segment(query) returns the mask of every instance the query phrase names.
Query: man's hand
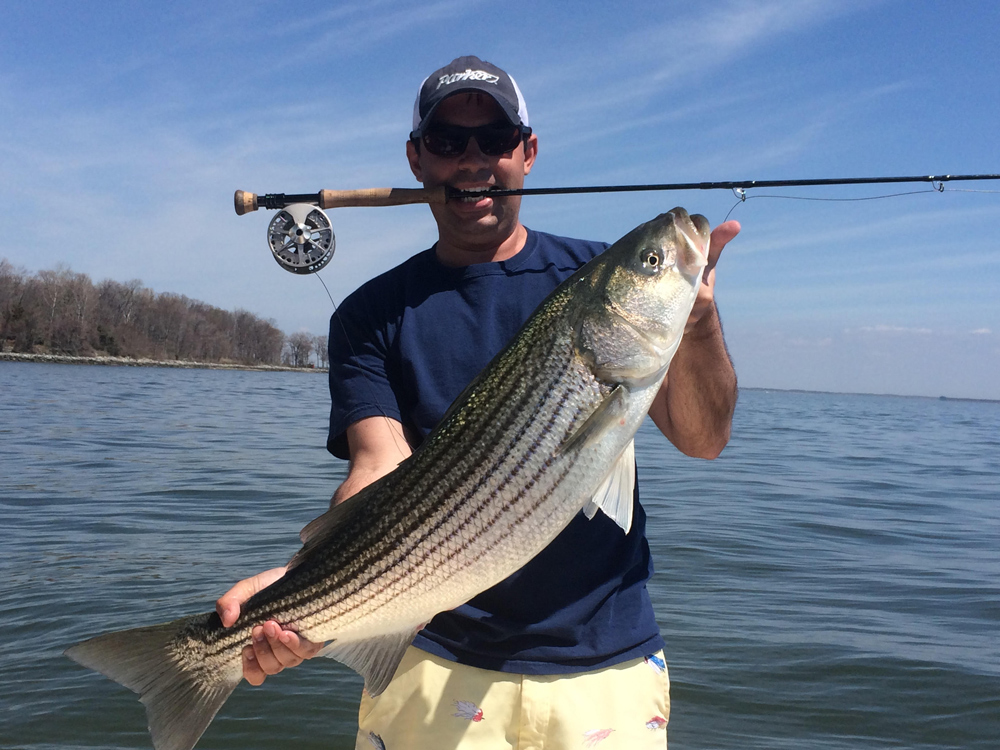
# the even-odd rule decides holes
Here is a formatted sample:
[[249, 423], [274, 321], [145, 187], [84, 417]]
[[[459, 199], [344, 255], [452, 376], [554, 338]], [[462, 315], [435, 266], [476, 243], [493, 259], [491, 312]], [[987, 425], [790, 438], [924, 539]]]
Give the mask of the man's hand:
[[[242, 654], [244, 678], [253, 685], [258, 686], [263, 683], [267, 676], [277, 674], [287, 667], [297, 666], [307, 659], [314, 657], [322, 648], [324, 644], [314, 643], [300, 636], [293, 630], [284, 628], [274, 620], [255, 627], [252, 632], [252, 645], [245, 647]], [[241, 605], [252, 596], [281, 578], [287, 570], [282, 567], [269, 570], [239, 582], [217, 600], [216, 609], [225, 627], [233, 626], [239, 617]]]
[[717, 457], [728, 442], [737, 395], [736, 375], [726, 349], [721, 325], [714, 299], [715, 267], [723, 249], [741, 230], [738, 221], [728, 221], [715, 228], [711, 233], [707, 264], [695, 302], [685, 328], [685, 334], [672, 360], [664, 382], [649, 409], [649, 415], [660, 430], [677, 448], [687, 455], [709, 459]]
[[690, 333], [707, 316], [714, 312], [714, 300], [715, 268], [723, 249], [740, 231], [741, 227], [738, 221], [726, 221], [711, 232], [707, 263], [698, 292], [696, 299], [685, 328], [685, 334]]

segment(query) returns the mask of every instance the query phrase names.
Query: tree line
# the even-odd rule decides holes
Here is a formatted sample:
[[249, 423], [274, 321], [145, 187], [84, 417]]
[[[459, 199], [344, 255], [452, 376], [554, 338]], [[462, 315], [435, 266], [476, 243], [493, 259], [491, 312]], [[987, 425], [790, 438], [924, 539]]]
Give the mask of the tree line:
[[31, 275], [0, 258], [0, 342], [4, 351], [92, 356], [106, 356], [256, 365], [326, 366], [326, 336], [315, 337], [303, 332], [287, 336], [270, 321], [241, 309], [231, 312], [179, 294], [153, 292], [137, 280], [122, 282], [107, 279], [95, 284], [86, 274], [74, 272], [62, 266]]

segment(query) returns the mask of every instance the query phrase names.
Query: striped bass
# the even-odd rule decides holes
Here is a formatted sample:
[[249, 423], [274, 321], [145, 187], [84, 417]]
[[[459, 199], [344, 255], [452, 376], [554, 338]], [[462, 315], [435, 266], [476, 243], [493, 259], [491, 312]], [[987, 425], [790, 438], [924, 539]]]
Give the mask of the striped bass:
[[591, 518], [600, 509], [627, 531], [631, 524], [634, 483], [633, 438], [661, 384], [684, 331], [706, 263], [710, 228], [706, 219], [678, 208], [636, 228], [557, 287], [532, 315], [515, 338], [461, 394], [423, 444], [396, 469], [308, 524], [301, 533], [302, 544], [282, 578], [246, 601], [235, 625], [226, 629], [215, 612], [98, 636], [67, 649], [67, 656], [137, 692], [146, 709], [153, 745], [158, 750], [191, 750], [242, 677], [241, 653], [255, 626], [272, 619], [316, 642], [330, 642], [321, 652], [359, 671], [372, 695], [383, 692], [416, 632], [439, 612], [455, 608], [516, 571], [548, 545], [581, 509]]

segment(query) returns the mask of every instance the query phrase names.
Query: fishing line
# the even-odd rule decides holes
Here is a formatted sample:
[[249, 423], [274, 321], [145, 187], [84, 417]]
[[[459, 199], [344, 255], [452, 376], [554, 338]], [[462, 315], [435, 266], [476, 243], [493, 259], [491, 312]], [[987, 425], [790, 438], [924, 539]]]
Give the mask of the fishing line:
[[325, 282], [322, 278], [318, 272], [316, 276], [322, 285], [328, 296], [334, 309], [334, 314], [338, 313], [337, 306]]
[[[374, 387], [367, 374], [362, 370], [363, 379], [370, 392], [372, 400], [385, 422], [397, 450], [403, 455], [404, 451], [398, 440], [402, 438], [407, 450], [412, 451], [404, 435], [398, 435], [392, 424], [393, 420], [388, 415], [385, 408], [381, 405]], [[337, 320], [344, 335], [345, 340], [350, 348], [352, 358], [357, 361], [358, 357], [339, 313], [339, 309], [325, 281], [318, 272], [313, 272], [322, 285], [333, 307], [334, 311], [332, 318]], [[328, 348], [330, 343], [328, 339]]]
[[[723, 221], [728, 221], [732, 213], [739, 205], [752, 199], [765, 198], [808, 201], [829, 202], [855, 202], [876, 200], [922, 194], [945, 192], [943, 188], [936, 188], [873, 196], [867, 196], [851, 198], [816, 197], [766, 194], [746, 195], [741, 189], [735, 188], [733, 192], [737, 194], [739, 199], [729, 211]], [[947, 192], [957, 192], [960, 190], [948, 188]], [[968, 192], [1000, 192], [1000, 191], [964, 191]]]
[[971, 189], [963, 188], [948, 188], [946, 192], [956, 192], [979, 193], [1000, 194], [1000, 190]]

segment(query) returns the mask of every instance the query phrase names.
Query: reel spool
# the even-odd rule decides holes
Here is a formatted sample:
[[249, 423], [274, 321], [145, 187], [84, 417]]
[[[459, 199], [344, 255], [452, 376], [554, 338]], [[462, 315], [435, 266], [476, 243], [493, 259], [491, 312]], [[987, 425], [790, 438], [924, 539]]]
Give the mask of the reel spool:
[[270, 222], [267, 232], [268, 242], [275, 259], [281, 267], [290, 272], [298, 274], [316, 273], [329, 263], [335, 251], [335, 239], [330, 220], [326, 213], [315, 205], [297, 202], [281, 209]]

